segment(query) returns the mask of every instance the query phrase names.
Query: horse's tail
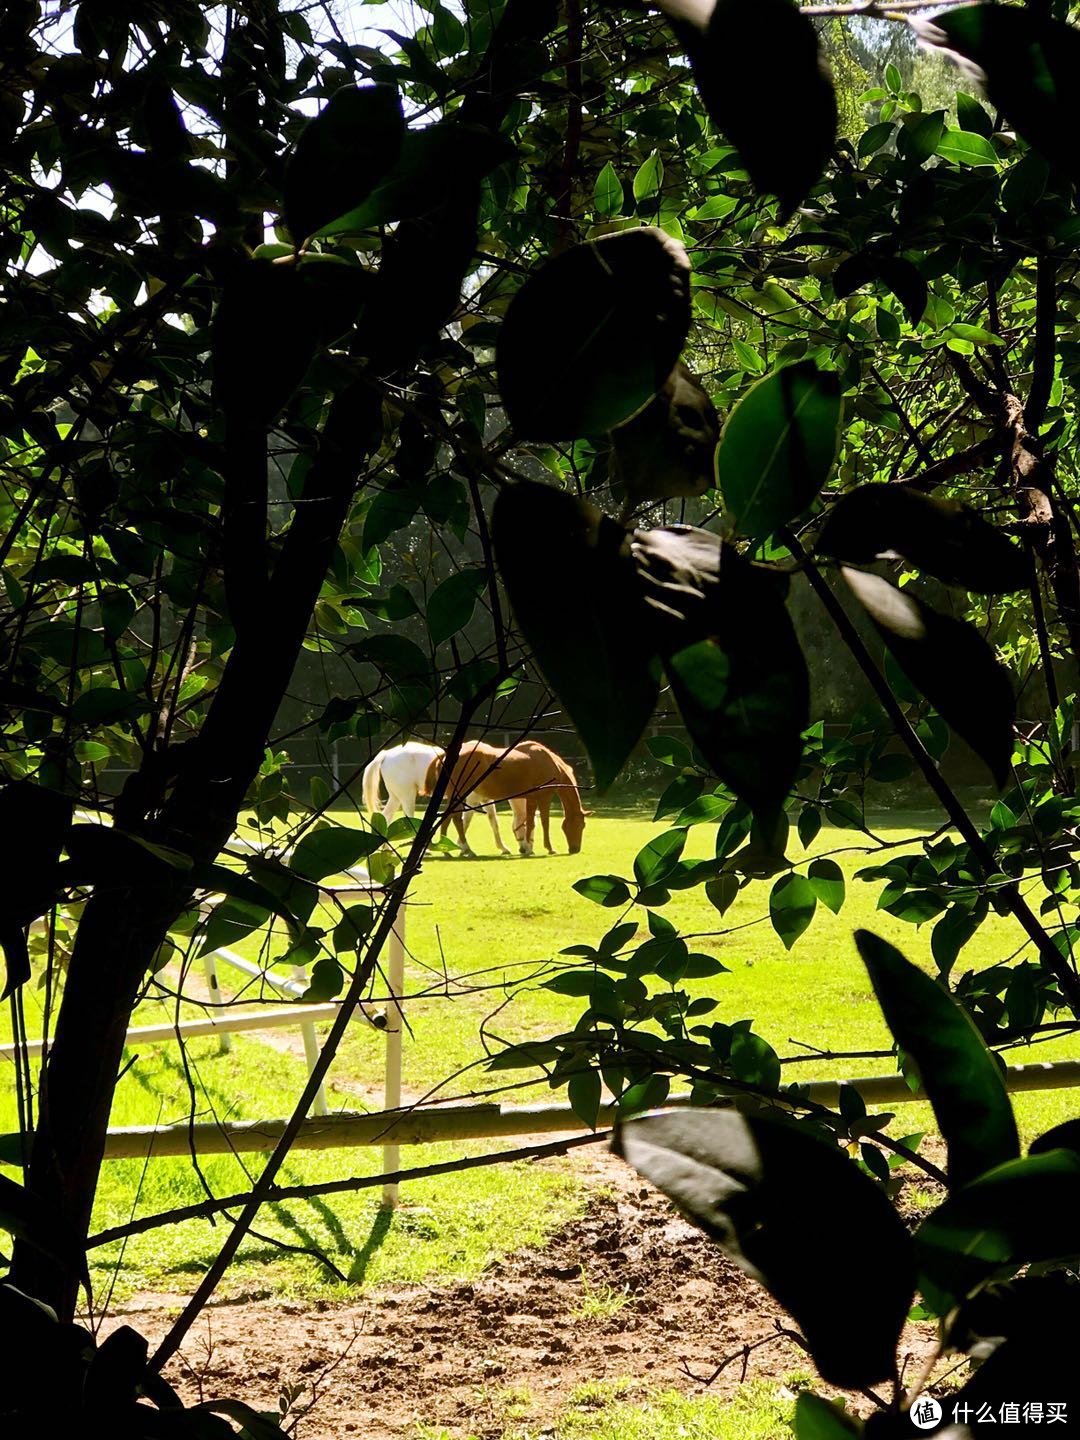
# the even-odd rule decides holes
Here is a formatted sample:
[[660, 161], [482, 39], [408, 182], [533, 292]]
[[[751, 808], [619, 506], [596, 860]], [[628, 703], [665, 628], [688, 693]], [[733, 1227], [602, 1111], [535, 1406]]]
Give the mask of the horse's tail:
[[362, 797], [365, 810], [374, 811], [379, 807], [382, 760], [382, 751], [369, 762], [364, 771], [362, 781]]

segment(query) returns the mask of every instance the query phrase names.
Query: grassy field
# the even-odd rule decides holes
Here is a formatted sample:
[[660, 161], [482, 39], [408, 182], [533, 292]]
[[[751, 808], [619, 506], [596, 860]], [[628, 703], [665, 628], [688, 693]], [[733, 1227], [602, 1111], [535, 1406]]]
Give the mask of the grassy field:
[[[690, 1397], [671, 1390], [651, 1389], [626, 1381], [580, 1385], [563, 1413], [540, 1433], [555, 1440], [790, 1440], [794, 1395], [793, 1389], [764, 1380], [748, 1382], [732, 1397], [724, 1399], [708, 1394]], [[501, 1426], [501, 1440], [531, 1440], [535, 1432], [521, 1422], [517, 1412], [526, 1409], [529, 1397], [512, 1392], [492, 1408], [493, 1427]], [[449, 1431], [421, 1425], [416, 1428], [416, 1440], [456, 1440]], [[798, 1384], [807, 1377], [793, 1377], [793, 1383]]]
[[[596, 941], [619, 916], [576, 895], [571, 882], [594, 873], [630, 874], [637, 849], [665, 827], [621, 814], [590, 819], [583, 854], [523, 859], [431, 857], [413, 889], [407, 917], [409, 1034], [405, 1038], [404, 1079], [407, 1096], [483, 1091], [502, 1078], [484, 1073], [481, 1025], [492, 1041], [538, 1037], [573, 1023], [582, 1004], [529, 985], [527, 980], [568, 944]], [[378, 1210], [378, 1191], [269, 1208], [231, 1275], [231, 1293], [340, 1293], [343, 1285], [473, 1275], [494, 1255], [541, 1240], [584, 1204], [571, 1157], [559, 1167], [504, 1166], [406, 1187], [404, 1207], [389, 1218]], [[819, 906], [812, 925], [790, 954], [766, 920], [768, 883], [751, 886], [721, 920], [699, 891], [679, 893], [662, 912], [728, 967], [729, 973], [689, 986], [720, 1001], [713, 1018], [729, 1021], [750, 1017], [781, 1054], [797, 1053], [797, 1043], [834, 1050], [879, 1048], [889, 1041], [850, 936], [865, 925], [897, 943], [913, 960], [929, 965], [929, 927], [917, 930], [875, 909], [879, 887], [849, 879], [867, 860], [865, 842], [851, 832], [825, 829], [810, 853], [835, 855], [849, 877], [847, 900], [838, 916]], [[145, 1048], [120, 1083], [113, 1118], [115, 1125], [179, 1123], [194, 1112], [197, 1118], [254, 1118], [288, 1114], [305, 1076], [295, 1031], [278, 1031], [273, 1045], [249, 1036], [236, 1037], [233, 1055], [221, 1057], [213, 1040], [193, 1042], [185, 1069], [175, 1044]], [[100, 1227], [204, 1197], [204, 1183], [219, 1194], [244, 1188], [245, 1170], [240, 1158], [212, 1157], [197, 1170], [185, 1159], [107, 1164], [94, 1222]], [[139, 1288], [189, 1289], [216, 1249], [223, 1231], [205, 1222], [191, 1222], [131, 1240], [122, 1255], [116, 1249], [96, 1251], [95, 1289], [116, 1282], [118, 1296]], [[377, 1032], [358, 1025], [349, 1035], [332, 1071], [332, 1109], [380, 1109], [383, 1043]], [[296, 1152], [282, 1178], [290, 1184], [375, 1172], [379, 1152]], [[1016, 1097], [1021, 1126], [1028, 1137], [1078, 1112], [1075, 1093], [1059, 1091]], [[963, 954], [959, 969], [990, 964], [1016, 951], [1021, 938], [1013, 921], [993, 917]], [[798, 1066], [799, 1079], [889, 1071], [890, 1061], [858, 1060], [835, 1066], [818, 1061]], [[497, 1147], [478, 1140], [467, 1145], [407, 1148], [405, 1162], [419, 1165]], [[1009, 1055], [1013, 1063], [1071, 1057], [1077, 1045], [1064, 1041]], [[908, 1106], [898, 1118], [896, 1134], [931, 1128], [927, 1106]], [[692, 832], [687, 856], [708, 855], [714, 829], [703, 825]], [[149, 1001], [137, 1017], [142, 1024], [171, 1017], [173, 1007]], [[909, 840], [913, 830], [892, 823], [879, 831], [891, 845]], [[337, 1277], [302, 1247], [319, 1247], [346, 1278]], [[4, 1093], [3, 1129], [14, 1129], [14, 1098]], [[476, 824], [472, 843], [494, 850], [488, 827]], [[544, 1083], [509, 1099], [553, 1099]], [[260, 948], [253, 938], [236, 947], [253, 958]], [[256, 1171], [262, 1160], [248, 1155], [246, 1167]], [[274, 1241], [302, 1248], [283, 1252]], [[802, 857], [796, 840], [788, 854]]]

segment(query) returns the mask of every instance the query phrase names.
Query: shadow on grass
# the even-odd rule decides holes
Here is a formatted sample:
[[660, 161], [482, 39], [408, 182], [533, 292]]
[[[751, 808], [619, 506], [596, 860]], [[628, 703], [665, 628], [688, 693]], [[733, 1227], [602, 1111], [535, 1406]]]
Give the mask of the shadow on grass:
[[394, 1213], [389, 1207], [380, 1206], [371, 1229], [364, 1243], [356, 1254], [348, 1274], [349, 1283], [362, 1284], [372, 1260], [385, 1241], [392, 1225]]

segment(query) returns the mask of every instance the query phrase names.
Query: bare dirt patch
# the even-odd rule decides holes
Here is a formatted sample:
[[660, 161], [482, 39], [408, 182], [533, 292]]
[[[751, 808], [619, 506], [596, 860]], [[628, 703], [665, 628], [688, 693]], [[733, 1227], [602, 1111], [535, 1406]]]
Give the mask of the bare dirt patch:
[[[582, 1385], [629, 1380], [628, 1397], [648, 1386], [696, 1392], [724, 1358], [735, 1357], [713, 1384], [713, 1393], [728, 1394], [746, 1377], [782, 1377], [810, 1368], [805, 1356], [775, 1326], [790, 1323], [763, 1290], [723, 1259], [706, 1238], [676, 1215], [666, 1201], [607, 1154], [579, 1153], [574, 1166], [585, 1173], [593, 1192], [587, 1215], [565, 1227], [542, 1250], [524, 1250], [490, 1266], [475, 1283], [437, 1288], [416, 1285], [367, 1293], [353, 1303], [248, 1302], [213, 1305], [192, 1332], [168, 1376], [189, 1399], [231, 1395], [273, 1411], [283, 1390], [294, 1390], [296, 1411], [311, 1406], [294, 1431], [303, 1440], [334, 1440], [361, 1434], [368, 1440], [398, 1440], [419, 1423], [486, 1440], [512, 1425], [548, 1429]], [[112, 1322], [133, 1324], [155, 1341], [166, 1331], [179, 1297], [143, 1296]], [[914, 1372], [929, 1344], [929, 1332], [912, 1328], [904, 1338]], [[743, 1349], [772, 1335], [776, 1340], [746, 1354]]]

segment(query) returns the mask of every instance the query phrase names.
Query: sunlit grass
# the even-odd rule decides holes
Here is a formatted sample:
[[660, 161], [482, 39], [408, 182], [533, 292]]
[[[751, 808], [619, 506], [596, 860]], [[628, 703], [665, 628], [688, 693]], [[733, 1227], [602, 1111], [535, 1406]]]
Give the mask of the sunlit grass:
[[[632, 874], [633, 855], [665, 826], [625, 814], [590, 818], [583, 854], [504, 859], [490, 854], [474, 860], [432, 855], [412, 889], [407, 916], [407, 1033], [404, 1045], [404, 1085], [409, 1100], [431, 1092], [465, 1095], [529, 1076], [485, 1073], [485, 1046], [496, 1051], [505, 1040], [535, 1039], [572, 1026], [583, 1005], [527, 983], [567, 945], [596, 941], [621, 916], [575, 894], [572, 881], [596, 873]], [[662, 912], [728, 967], [728, 973], [689, 986], [720, 1001], [712, 1018], [733, 1022], [748, 1017], [781, 1054], [888, 1048], [888, 1036], [851, 938], [854, 928], [867, 926], [898, 944], [913, 960], [931, 969], [928, 925], [919, 930], [875, 909], [880, 886], [851, 878], [868, 861], [866, 840], [853, 832], [825, 829], [805, 856], [832, 853], [849, 876], [846, 902], [838, 916], [819, 906], [811, 927], [789, 954], [767, 922], [768, 881], [749, 886], [722, 919], [699, 890], [677, 893]], [[387, 1223], [375, 1188], [320, 1203], [295, 1203], [264, 1213], [259, 1229], [269, 1236], [324, 1250], [350, 1283], [475, 1275], [492, 1256], [542, 1238], [582, 1205], [571, 1156], [562, 1166], [499, 1168], [406, 1186], [406, 1206]], [[306, 1074], [296, 1030], [278, 1030], [268, 1043], [250, 1036], [235, 1036], [233, 1055], [220, 1056], [215, 1039], [193, 1041], [186, 1073], [176, 1045], [143, 1046], [118, 1087], [113, 1125], [178, 1124], [188, 1119], [265, 1118], [290, 1113]], [[188, 1158], [106, 1164], [95, 1219], [96, 1229], [204, 1197], [203, 1184]], [[139, 1287], [191, 1288], [224, 1234], [221, 1222], [200, 1221], [132, 1240], [124, 1253], [120, 1292]], [[358, 1024], [351, 1029], [331, 1072], [331, 1109], [380, 1109], [385, 1046], [380, 1032]], [[341, 1285], [315, 1258], [283, 1253], [252, 1237], [230, 1279], [233, 1291], [334, 1290]], [[281, 1179], [292, 1184], [378, 1171], [380, 1151], [295, 1152]], [[958, 971], [1001, 961], [1018, 949], [1023, 938], [1013, 920], [992, 915], [959, 959]], [[1014, 1097], [1026, 1138], [1078, 1113], [1076, 1092], [1063, 1090]], [[199, 1167], [210, 1189], [219, 1194], [243, 1190], [262, 1157], [208, 1157]], [[891, 1072], [892, 1060], [863, 1058], [832, 1064], [817, 1057], [786, 1072], [801, 1079]], [[403, 1164], [422, 1164], [499, 1147], [482, 1141], [402, 1149]], [[1010, 1063], [1072, 1058], [1080, 1043], [1067, 1039], [1009, 1053]], [[896, 1135], [934, 1128], [928, 1106], [903, 1106], [892, 1129]], [[175, 1002], [143, 1004], [136, 1021], [147, 1024], [175, 1018]], [[704, 825], [691, 832], [688, 857], [708, 855], [715, 831]], [[563, 1099], [543, 1084], [500, 1096], [507, 1101]], [[878, 833], [892, 845], [910, 841], [914, 830], [884, 820]], [[0, 1096], [2, 1128], [16, 1128], [14, 1096], [9, 1085]], [[25, 991], [29, 1026], [40, 1024], [41, 991]], [[113, 1252], [96, 1256], [96, 1284], [102, 1287]], [[259, 941], [252, 937], [235, 947], [251, 959], [259, 954]], [[494, 850], [489, 831], [477, 824], [474, 844]], [[798, 864], [804, 855], [795, 839], [788, 853]]]

